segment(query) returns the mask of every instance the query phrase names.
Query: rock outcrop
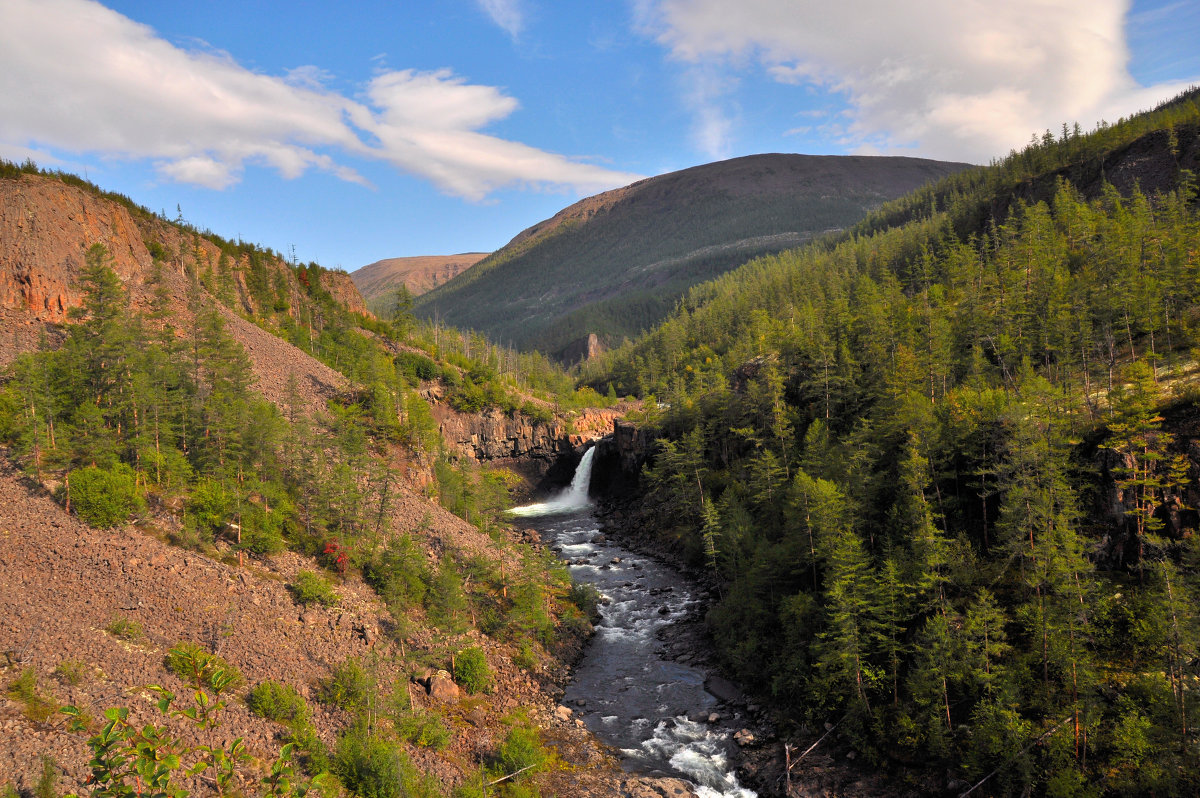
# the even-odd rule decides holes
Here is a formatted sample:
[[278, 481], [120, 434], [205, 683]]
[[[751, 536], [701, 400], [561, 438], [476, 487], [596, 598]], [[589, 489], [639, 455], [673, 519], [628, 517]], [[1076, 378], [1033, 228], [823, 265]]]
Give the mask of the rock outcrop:
[[[0, 327], [7, 333], [0, 337], [0, 367], [36, 345], [41, 332], [66, 321], [69, 311], [83, 301], [79, 277], [89, 247], [103, 245], [134, 306], [144, 308], [154, 297], [154, 280], [160, 280], [176, 310], [185, 307], [190, 274], [222, 296], [225, 305], [242, 313], [267, 314], [250, 287], [251, 265], [245, 253], [233, 259], [209, 238], [115, 198], [50, 177], [29, 174], [0, 180]], [[258, 262], [273, 293], [283, 292], [290, 314], [297, 315], [308, 300], [304, 284], [282, 259], [274, 255]], [[350, 312], [367, 313], [366, 305], [347, 273], [321, 271], [321, 287]]]
[[603, 353], [605, 349], [598, 335], [591, 333], [574, 341], [557, 353], [556, 358], [561, 362], [568, 365], [589, 361]]
[[641, 469], [648, 456], [650, 442], [645, 430], [630, 422], [619, 419], [613, 419], [612, 433], [599, 441], [593, 465], [592, 494], [604, 497], [618, 497], [632, 494], [638, 487]]
[[143, 241], [143, 234], [126, 207], [118, 203], [50, 178], [26, 175], [18, 179], [0, 179], [0, 257], [0, 308], [22, 312], [39, 321], [64, 322], [70, 308], [79, 306], [82, 296], [77, 283], [86, 250], [93, 244], [102, 243], [112, 256], [111, 266], [126, 285], [142, 283], [151, 270], [152, 258]]
[[519, 413], [511, 415], [494, 408], [477, 413], [461, 413], [444, 404], [433, 408], [445, 443], [453, 452], [481, 463], [510, 470], [522, 478], [524, 483], [516, 492], [520, 498], [545, 492], [568, 483], [587, 443], [601, 438], [628, 409], [625, 405], [604, 409], [589, 409], [546, 422], [533, 419]]

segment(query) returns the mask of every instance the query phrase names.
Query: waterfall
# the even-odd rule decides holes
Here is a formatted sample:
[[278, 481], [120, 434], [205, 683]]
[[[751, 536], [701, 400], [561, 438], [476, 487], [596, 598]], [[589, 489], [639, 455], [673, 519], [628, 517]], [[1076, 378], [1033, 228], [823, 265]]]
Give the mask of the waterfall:
[[591, 506], [588, 494], [592, 468], [592, 461], [597, 447], [593, 446], [584, 453], [572, 479], [570, 486], [553, 498], [543, 502], [512, 508], [509, 512], [518, 517], [530, 517], [577, 512]]

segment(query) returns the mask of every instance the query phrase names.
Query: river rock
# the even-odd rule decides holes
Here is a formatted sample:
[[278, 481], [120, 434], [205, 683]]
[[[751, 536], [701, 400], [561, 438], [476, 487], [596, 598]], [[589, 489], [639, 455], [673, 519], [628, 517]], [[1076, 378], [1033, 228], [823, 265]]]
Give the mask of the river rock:
[[621, 798], [696, 798], [696, 794], [687, 782], [680, 779], [670, 778], [655, 778], [644, 777], [625, 781], [621, 786]]
[[557, 719], [563, 722], [569, 721], [573, 713], [572, 709], [563, 705], [559, 705], [554, 709], [554, 714]]
[[734, 733], [733, 738], [738, 745], [743, 747], [745, 746], [752, 745], [755, 741], [755, 735], [749, 730], [744, 728]]
[[742, 694], [738, 687], [729, 680], [717, 675], [711, 675], [704, 681], [704, 689], [719, 700], [725, 702], [735, 702], [741, 700]]

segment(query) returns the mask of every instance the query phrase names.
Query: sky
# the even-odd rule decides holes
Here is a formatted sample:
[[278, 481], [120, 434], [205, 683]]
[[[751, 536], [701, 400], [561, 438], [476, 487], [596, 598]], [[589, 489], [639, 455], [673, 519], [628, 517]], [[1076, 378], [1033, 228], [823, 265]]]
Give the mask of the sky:
[[585, 196], [693, 165], [756, 153], [906, 155], [985, 164], [1025, 145], [1033, 134], [1078, 121], [1085, 129], [1146, 109], [1200, 81], [1200, 0], [846, 0], [591, 0], [363, 0], [348, 3], [248, 0], [189, 3], [137, 0], [0, 0], [0, 157], [80, 174], [103, 188], [228, 238], [251, 241], [304, 261], [349, 271], [386, 257], [496, 250], [521, 231]]

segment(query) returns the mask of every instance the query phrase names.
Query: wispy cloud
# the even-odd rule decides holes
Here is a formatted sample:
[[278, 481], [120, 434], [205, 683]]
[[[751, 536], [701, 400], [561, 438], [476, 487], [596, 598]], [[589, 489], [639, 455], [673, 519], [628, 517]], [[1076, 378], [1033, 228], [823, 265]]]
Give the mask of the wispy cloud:
[[1002, 4], [980, 0], [930, 0], [918, 4], [873, 0], [850, 4], [797, 0], [743, 0], [734, 11], [725, 0], [635, 0], [635, 24], [661, 42], [688, 71], [700, 64], [736, 75], [755, 65], [780, 82], [841, 93], [852, 109], [848, 140], [860, 149], [909, 150], [937, 157], [985, 161], [1026, 143], [1032, 133], [1075, 119], [1085, 124], [1134, 112], [1186, 87], [1186, 82], [1141, 87], [1130, 77], [1124, 25], [1128, 0], [1014, 0]]
[[524, 28], [525, 21], [521, 0], [477, 0], [478, 4], [497, 26], [504, 30], [514, 40], [519, 38]]
[[153, 30], [90, 0], [0, 0], [0, 152], [10, 155], [47, 150], [151, 161], [163, 178], [221, 190], [238, 183], [247, 164], [265, 165], [292, 179], [316, 168], [354, 183], [365, 179], [339, 159], [349, 156], [385, 161], [404, 171], [427, 178], [447, 193], [478, 201], [500, 187], [568, 188], [586, 193], [629, 183], [640, 176], [603, 168], [480, 132], [489, 124], [514, 113], [519, 103], [497, 88], [472, 84], [450, 72], [384, 71], [365, 87], [365, 102], [325, 89], [328, 75], [317, 67], [301, 66], [280, 77], [247, 70], [228, 55], [204, 49], [181, 49], [162, 39]]
[[732, 96], [737, 84], [736, 80], [726, 72], [701, 64], [692, 64], [681, 78], [684, 84], [683, 101], [692, 113], [693, 121], [691, 133], [694, 146], [708, 157], [718, 159], [729, 157], [732, 146], [732, 140], [738, 117], [738, 113]]

